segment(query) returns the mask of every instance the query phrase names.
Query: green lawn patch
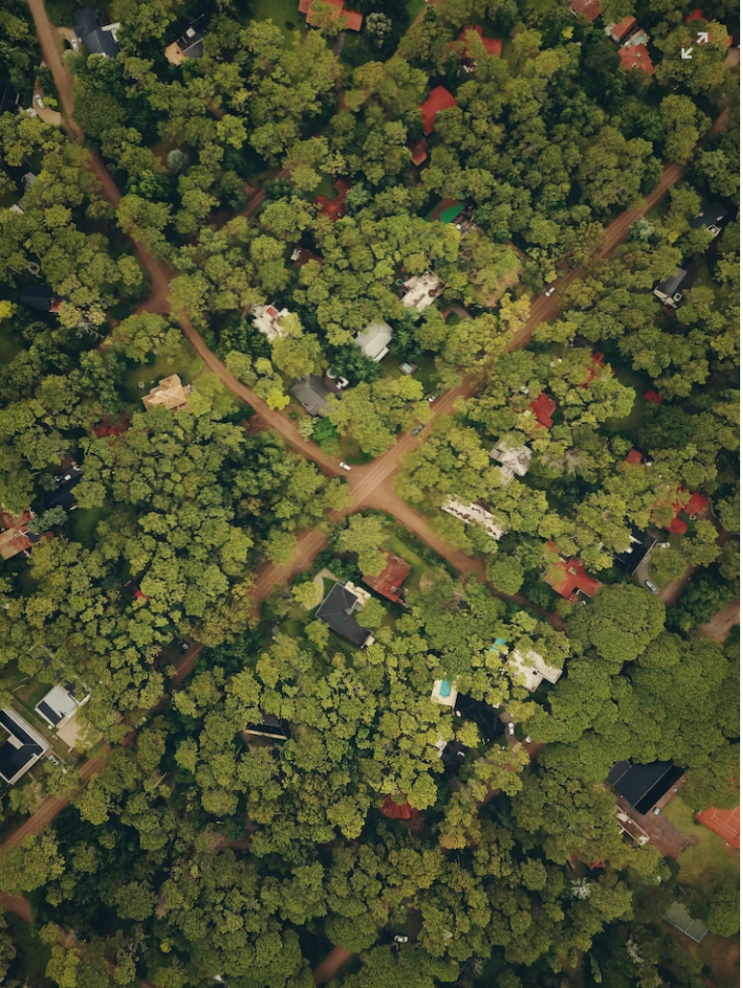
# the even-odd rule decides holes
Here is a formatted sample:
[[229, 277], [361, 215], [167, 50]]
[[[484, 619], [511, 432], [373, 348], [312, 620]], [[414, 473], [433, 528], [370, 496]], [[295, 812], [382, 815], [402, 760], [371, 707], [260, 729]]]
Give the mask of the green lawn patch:
[[304, 14], [299, 13], [297, 0], [254, 0], [250, 5], [250, 13], [242, 18], [244, 23], [270, 20], [282, 31], [285, 47], [289, 48], [293, 41], [294, 32], [299, 31], [301, 35], [306, 34], [307, 30]]
[[[126, 391], [126, 399], [137, 403], [154, 386], [163, 378], [177, 373], [184, 383], [190, 383], [196, 375], [203, 370], [203, 363], [194, 353], [185, 342], [172, 361], [156, 355], [145, 363], [136, 365], [126, 372], [123, 377], [123, 384]], [[143, 410], [144, 406], [140, 406], [139, 410]]]
[[410, 19], [411, 25], [420, 14], [427, 7], [425, 0], [407, 0], [406, 7], [407, 13]]
[[415, 590], [419, 589], [421, 578], [426, 570], [430, 570], [430, 565], [404, 541], [404, 535], [405, 529], [401, 526], [396, 526], [388, 538], [387, 547], [390, 551], [404, 559], [411, 565], [412, 569], [405, 581], [405, 588]]
[[70, 534], [73, 540], [87, 547], [92, 547], [95, 541], [95, 533], [98, 523], [108, 515], [108, 508], [102, 507], [89, 509], [79, 508], [70, 515], [69, 520]]
[[719, 873], [733, 869], [739, 871], [739, 855], [731, 853], [720, 836], [694, 820], [694, 810], [677, 796], [664, 807], [662, 813], [682, 832], [698, 839], [697, 845], [686, 849], [678, 859], [681, 868], [679, 880], [701, 889], [713, 888]]

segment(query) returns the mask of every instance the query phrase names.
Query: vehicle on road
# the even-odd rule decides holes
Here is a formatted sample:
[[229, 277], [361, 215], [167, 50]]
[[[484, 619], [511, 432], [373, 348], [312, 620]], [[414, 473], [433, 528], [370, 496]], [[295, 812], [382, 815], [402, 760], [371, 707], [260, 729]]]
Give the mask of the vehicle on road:
[[424, 427], [424, 423], [419, 423], [412, 431], [412, 435], [417, 435], [421, 432]]
[[339, 464], [340, 468], [341, 468], [346, 471], [350, 472], [351, 471], [351, 467], [344, 461], [340, 461]]
[[41, 95], [39, 94], [35, 94], [34, 97], [34, 101], [38, 106], [42, 108], [44, 107], [44, 103]]
[[438, 396], [437, 394], [431, 394], [426, 397], [427, 403], [431, 404], [435, 401]]
[[512, 722], [508, 722], [506, 725], [506, 733], [508, 737], [514, 737], [515, 733], [515, 724]]
[[556, 290], [556, 286], [551, 286], [545, 293], [545, 297], [550, 297]]
[[651, 580], [646, 580], [644, 585], [652, 592], [657, 594], [658, 588]]

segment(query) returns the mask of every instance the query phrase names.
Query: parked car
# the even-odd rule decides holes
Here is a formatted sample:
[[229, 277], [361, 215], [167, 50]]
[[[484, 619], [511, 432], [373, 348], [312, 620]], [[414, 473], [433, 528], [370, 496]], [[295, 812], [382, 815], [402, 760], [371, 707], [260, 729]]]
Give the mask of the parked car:
[[180, 646], [183, 651], [187, 651], [190, 646], [188, 642], [184, 639], [176, 639], [177, 644]]
[[412, 435], [417, 435], [421, 432], [424, 427], [424, 423], [419, 423], [412, 431]]
[[394, 938], [394, 942], [397, 943], [407, 943], [409, 942], [409, 938], [407, 936], [395, 935]]
[[655, 593], [658, 591], [658, 587], [650, 580], [646, 580], [645, 585], [651, 592]]
[[550, 297], [556, 290], [556, 286], [551, 286], [545, 293], [545, 297]]
[[44, 103], [41, 95], [39, 94], [35, 94], [34, 97], [34, 101], [38, 106], [42, 108], [44, 107]]
[[427, 403], [431, 404], [435, 401], [438, 396], [435, 394], [431, 394], [426, 397]]
[[340, 461], [339, 464], [340, 468], [341, 468], [346, 471], [350, 472], [351, 471], [351, 467], [344, 461]]
[[506, 725], [506, 733], [508, 737], [514, 737], [515, 733], [515, 724], [512, 722], [508, 722]]

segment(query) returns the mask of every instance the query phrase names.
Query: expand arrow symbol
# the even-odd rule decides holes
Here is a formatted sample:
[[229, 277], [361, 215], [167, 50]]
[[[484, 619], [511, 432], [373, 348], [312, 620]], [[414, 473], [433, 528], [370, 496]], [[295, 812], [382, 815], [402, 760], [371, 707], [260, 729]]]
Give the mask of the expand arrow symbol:
[[681, 58], [687, 60], [692, 58], [692, 54], [693, 50], [691, 46], [687, 49], [681, 49]]
[[697, 44], [700, 45], [704, 43], [708, 43], [709, 39], [709, 35], [708, 32], [699, 32], [697, 39]]

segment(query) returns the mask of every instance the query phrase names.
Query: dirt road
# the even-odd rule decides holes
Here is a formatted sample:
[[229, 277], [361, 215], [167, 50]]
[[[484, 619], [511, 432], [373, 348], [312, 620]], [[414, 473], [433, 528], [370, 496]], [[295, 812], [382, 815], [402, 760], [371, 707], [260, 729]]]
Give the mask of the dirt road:
[[324, 984], [333, 979], [343, 966], [356, 955], [354, 953], [340, 946], [336, 946], [314, 970], [314, 980], [316, 985]]
[[710, 622], [699, 626], [699, 634], [722, 644], [726, 641], [732, 627], [736, 625], [740, 624], [740, 601], [737, 600], [730, 603], [724, 610], [713, 616]]

